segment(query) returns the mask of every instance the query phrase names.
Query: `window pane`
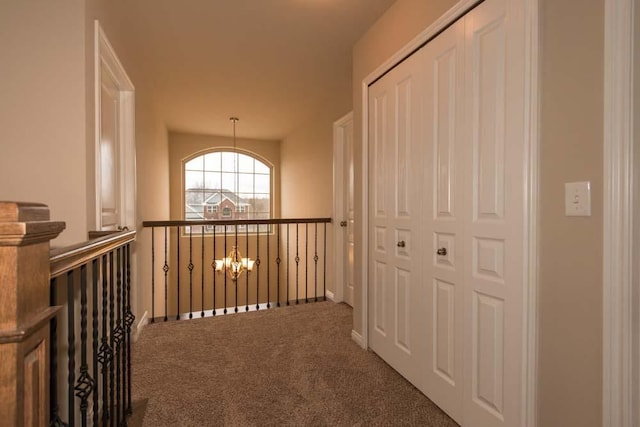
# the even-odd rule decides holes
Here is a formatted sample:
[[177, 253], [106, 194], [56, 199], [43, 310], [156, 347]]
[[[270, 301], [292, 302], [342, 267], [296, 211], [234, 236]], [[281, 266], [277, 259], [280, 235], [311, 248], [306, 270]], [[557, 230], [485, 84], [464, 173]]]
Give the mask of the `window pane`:
[[267, 175], [257, 175], [256, 173], [255, 178], [255, 190], [253, 190], [257, 193], [270, 193], [270, 177]]
[[210, 171], [219, 171], [221, 167], [221, 152], [215, 152], [213, 153], [209, 153], [204, 156], [204, 166], [205, 170]]
[[254, 159], [251, 157], [240, 153], [239, 158], [239, 172], [243, 173], [253, 173], [254, 171]]
[[258, 160], [255, 160], [255, 173], [259, 173], [270, 174], [271, 172], [270, 168], [266, 165]]
[[243, 173], [245, 174], [238, 174], [239, 188], [239, 192], [246, 193], [253, 193], [254, 191], [254, 176], [253, 174], [249, 174]]
[[218, 172], [205, 172], [204, 175], [205, 180], [205, 184], [204, 188], [209, 189], [219, 189], [220, 187], [220, 173]]
[[188, 161], [185, 165], [185, 170], [202, 170], [203, 164], [203, 158], [204, 157], [200, 156]]
[[235, 158], [235, 154], [231, 152], [223, 152], [221, 153], [222, 157], [222, 171], [225, 172], [234, 172], [238, 169], [235, 166], [236, 159]]
[[222, 189], [234, 192], [236, 192], [235, 185], [235, 181], [236, 174], [232, 173], [222, 173]]
[[185, 171], [185, 189], [189, 189], [202, 188], [204, 183], [204, 178], [202, 172], [190, 171]]

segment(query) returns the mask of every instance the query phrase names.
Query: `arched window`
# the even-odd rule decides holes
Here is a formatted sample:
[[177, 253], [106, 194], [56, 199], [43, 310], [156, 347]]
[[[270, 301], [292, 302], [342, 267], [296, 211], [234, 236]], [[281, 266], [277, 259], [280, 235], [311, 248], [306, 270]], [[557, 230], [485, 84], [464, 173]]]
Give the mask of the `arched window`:
[[250, 154], [226, 151], [212, 151], [187, 160], [183, 163], [184, 181], [184, 220], [200, 220], [261, 219], [267, 219], [271, 217], [272, 203], [271, 186], [272, 180], [272, 167]]

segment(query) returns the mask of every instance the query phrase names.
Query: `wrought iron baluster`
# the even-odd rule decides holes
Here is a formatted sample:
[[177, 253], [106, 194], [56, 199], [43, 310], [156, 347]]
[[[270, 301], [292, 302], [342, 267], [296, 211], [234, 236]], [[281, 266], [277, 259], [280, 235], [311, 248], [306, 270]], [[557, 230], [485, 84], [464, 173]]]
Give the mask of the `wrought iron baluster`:
[[155, 227], [152, 227], [151, 230], [151, 290], [152, 294], [151, 303], [152, 307], [151, 323], [155, 323]]
[[167, 237], [168, 231], [166, 225], [164, 228], [164, 264], [163, 266], [165, 291], [164, 300], [165, 309], [164, 318], [164, 322], [168, 321], [168, 278], [169, 266], [167, 261], [168, 251], [168, 244]]
[[[245, 311], [248, 312], [249, 310], [249, 271], [247, 270], [245, 273], [246, 292], [245, 293], [245, 304], [246, 302]], [[248, 269], [249, 250], [249, 236], [248, 231], [249, 227], [248, 224], [245, 224], [245, 246], [246, 252], [245, 252], [247, 259], [247, 267]], [[255, 303], [258, 304], [258, 299]]]
[[223, 262], [224, 286], [224, 309], [223, 313], [227, 315], [227, 277], [228, 275], [226, 271], [225, 272], [226, 268], [224, 257], [226, 257], [227, 251], [227, 225], [225, 225], [224, 228], [224, 251], [222, 260]]
[[204, 291], [205, 287], [205, 267], [204, 269], [205, 261], [205, 229], [204, 225], [201, 229], [201, 318], [204, 317], [204, 313], [205, 293]]
[[126, 269], [126, 273], [127, 311], [126, 318], [127, 334], [126, 338], [127, 342], [127, 384], [128, 388], [127, 393], [127, 413], [132, 415], [132, 379], [131, 356], [131, 328], [135, 320], [135, 317], [131, 310], [131, 245], [127, 243], [126, 248], [127, 258]]
[[[50, 338], [51, 342], [50, 347], [50, 402], [50, 426], [55, 427], [59, 427], [68, 426], [61, 419], [59, 415], [59, 406], [57, 385], [58, 356], [57, 333], [57, 315], [51, 319], [50, 326]], [[57, 282], [57, 278], [51, 279], [50, 296], [50, 305], [53, 306], [57, 305], [56, 296]]]
[[266, 228], [267, 261], [267, 309], [271, 308], [270, 301], [270, 266], [271, 262], [270, 255], [270, 225], [267, 225]]
[[326, 255], [327, 247], [327, 224], [326, 221], [323, 225], [324, 235], [324, 246], [323, 251], [324, 249], [323, 264], [323, 300], [327, 301], [326, 300], [326, 269], [327, 259]]
[[318, 252], [318, 225], [319, 224], [315, 223], [314, 238], [315, 243], [314, 244], [314, 267], [315, 277], [314, 284], [315, 302], [318, 302], [318, 259], [319, 261]]
[[216, 314], [216, 277], [217, 269], [216, 271], [217, 266], [216, 255], [216, 228], [215, 224], [213, 227], [212, 256], [213, 261], [212, 262], [212, 281], [213, 291], [212, 289], [213, 295], [213, 309], [212, 313], [214, 317]]
[[122, 305], [122, 249], [117, 247], [116, 252], [116, 328], [113, 332], [115, 345], [116, 375], [116, 418], [118, 426], [121, 420], [122, 407], [121, 400], [121, 372], [122, 350], [121, 345], [123, 336], [122, 319], [121, 315]]
[[[181, 311], [180, 304], [180, 298], [181, 294], [180, 289], [180, 275], [181, 267], [180, 258], [181, 260], [180, 253], [181, 229], [179, 225], [176, 229], [176, 239], [177, 243], [176, 248], [177, 255], [176, 282], [177, 297], [176, 306], [177, 307], [176, 314], [176, 320], [180, 320], [180, 315]], [[191, 226], [189, 229], [189, 246], [190, 258], [191, 256]], [[189, 279], [191, 289], [191, 275]]]
[[277, 235], [277, 249], [276, 247], [277, 255], [276, 260], [277, 270], [276, 274], [277, 276], [277, 292], [276, 290], [277, 307], [280, 307], [280, 263], [281, 265], [280, 250], [281, 240], [280, 238], [281, 224], [278, 224], [276, 229]]
[[88, 400], [93, 390], [95, 383], [88, 370], [87, 353], [87, 289], [87, 265], [83, 264], [80, 268], [80, 277], [81, 285], [80, 287], [81, 301], [81, 360], [80, 375], [74, 387], [75, 395], [80, 399], [81, 421], [83, 427], [87, 427], [87, 420]]
[[309, 303], [308, 296], [308, 243], [308, 223], [305, 223], [305, 303]]
[[290, 305], [290, 262], [289, 264], [290, 256], [290, 247], [289, 243], [290, 239], [290, 224], [287, 224], [287, 230], [286, 253], [286, 261], [287, 259], [286, 268], [286, 293], [287, 297], [286, 302], [286, 306]]
[[127, 360], [128, 356], [127, 337], [127, 313], [126, 309], [127, 303], [127, 296], [126, 287], [127, 277], [126, 273], [127, 257], [127, 252], [126, 247], [121, 247], [122, 255], [122, 264], [121, 266], [123, 279], [122, 286], [122, 302], [121, 306], [122, 316], [122, 333], [123, 337], [121, 345], [122, 361], [121, 359], [122, 367], [122, 379], [121, 383], [122, 387], [122, 420], [126, 421], [127, 401], [127, 394], [128, 388], [127, 381], [128, 377], [127, 372]]
[[75, 411], [74, 404], [75, 398], [74, 394], [75, 378], [75, 318], [74, 277], [74, 270], [72, 270], [67, 273], [67, 301], [68, 309], [67, 311], [68, 319], [68, 391], [69, 425], [74, 426], [75, 424]]
[[111, 352], [109, 364], [109, 406], [110, 424], [114, 427], [117, 417], [115, 410], [115, 369], [114, 362], [116, 349], [115, 348], [115, 339], [114, 335], [115, 325], [115, 292], [114, 273], [117, 268], [114, 263], [114, 253], [112, 250], [109, 254], [109, 268], [110, 272], [109, 283], [109, 331], [110, 343], [109, 347]]
[[99, 263], [97, 258], [92, 261], [92, 357], [92, 369], [93, 377], [95, 380], [93, 396], [93, 425], [98, 426], [99, 400], [97, 387], [98, 375], [98, 324], [98, 293], [99, 271]]
[[[260, 295], [259, 291], [260, 285], [260, 266], [261, 262], [260, 257], [260, 225], [256, 223], [256, 258], [255, 262], [256, 268], [256, 310], [260, 309], [259, 301], [260, 303]], [[267, 290], [267, 303], [269, 299], [268, 287]], [[248, 236], [247, 238], [247, 251], [248, 253]], [[247, 253], [247, 257], [249, 256]]]
[[296, 255], [295, 259], [296, 267], [296, 304], [299, 304], [299, 264], [300, 260], [299, 253], [299, 225], [300, 224], [296, 223]]
[[[188, 266], [189, 274], [189, 318], [192, 319], [193, 306], [192, 308], [193, 300], [193, 294], [192, 296], [193, 288], [193, 272], [194, 266], [192, 260], [192, 225], [189, 229], [189, 262]], [[180, 236], [178, 234], [178, 240], [180, 240]], [[179, 312], [177, 317], [179, 320]], [[180, 265], [177, 269], [180, 270]]]
[[108, 284], [111, 280], [111, 274], [110, 267], [106, 253], [102, 258], [102, 332], [101, 345], [98, 354], [98, 360], [101, 366], [102, 382], [102, 424], [106, 426], [110, 416], [110, 412], [108, 388], [109, 382], [108, 373], [112, 358], [113, 353], [108, 341], [107, 324], [108, 321], [107, 308], [108, 293], [107, 288]]
[[[234, 281], [233, 279], [235, 286], [235, 305], [234, 312], [237, 313], [238, 311], [238, 277], [237, 273], [234, 268], [234, 274]], [[238, 248], [238, 226], [236, 223], [234, 226], [235, 242], [235, 246], [236, 250], [240, 250]], [[236, 260], [232, 260], [233, 263]]]

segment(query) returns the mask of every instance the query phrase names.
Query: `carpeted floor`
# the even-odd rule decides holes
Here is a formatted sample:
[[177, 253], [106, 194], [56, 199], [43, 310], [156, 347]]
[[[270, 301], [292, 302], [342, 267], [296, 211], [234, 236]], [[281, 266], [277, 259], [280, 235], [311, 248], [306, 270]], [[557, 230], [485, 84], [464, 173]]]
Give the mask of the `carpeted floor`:
[[347, 305], [322, 302], [256, 312], [186, 321], [150, 324], [133, 347], [133, 400], [148, 399], [144, 416], [144, 426], [204, 426], [291, 425], [366, 426], [373, 425], [458, 426], [447, 415], [372, 352], [364, 351], [351, 340], [352, 310]]

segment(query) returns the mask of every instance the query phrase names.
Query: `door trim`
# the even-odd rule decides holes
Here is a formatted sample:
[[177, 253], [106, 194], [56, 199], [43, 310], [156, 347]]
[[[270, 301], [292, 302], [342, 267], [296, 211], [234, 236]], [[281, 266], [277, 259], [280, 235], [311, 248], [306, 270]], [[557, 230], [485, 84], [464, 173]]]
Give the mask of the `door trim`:
[[[525, 205], [524, 228], [524, 276], [525, 289], [523, 293], [523, 323], [524, 327], [523, 342], [523, 379], [522, 426], [533, 427], [537, 425], [537, 371], [538, 349], [538, 241], [539, 135], [539, 0], [522, 0], [522, 12], [525, 25], [525, 118], [525, 150], [524, 167], [526, 171], [524, 194]], [[368, 270], [369, 188], [368, 182], [369, 166], [369, 144], [368, 125], [369, 107], [368, 87], [405, 58], [456, 20], [477, 4], [479, 0], [461, 0], [449, 10], [365, 78], [362, 82], [362, 192], [362, 223], [360, 228], [362, 239], [360, 251], [362, 263], [360, 288], [362, 305], [361, 319], [354, 319], [354, 323], [360, 321], [361, 335], [352, 330], [352, 338], [366, 350], [368, 346], [368, 292], [369, 274]]]
[[101, 189], [101, 173], [100, 150], [101, 126], [101, 65], [105, 65], [109, 70], [120, 92], [120, 114], [119, 118], [121, 125], [120, 142], [120, 155], [121, 163], [120, 182], [125, 183], [121, 186], [130, 190], [121, 192], [121, 206], [126, 222], [126, 226], [130, 229], [135, 229], [137, 225], [135, 213], [136, 194], [135, 173], [135, 122], [134, 87], [126, 72], [98, 21], [94, 20], [94, 98], [95, 174], [95, 200], [96, 218], [95, 229], [100, 228], [101, 222], [101, 200], [99, 196]]
[[344, 261], [345, 257], [344, 248], [344, 230], [338, 223], [344, 219], [346, 209], [344, 202], [345, 193], [344, 188], [345, 177], [344, 174], [344, 161], [343, 157], [345, 140], [344, 133], [344, 128], [345, 124], [353, 120], [353, 110], [333, 123], [333, 192], [334, 196], [333, 213], [333, 217], [336, 222], [334, 225], [334, 292], [332, 296], [328, 291], [327, 296], [335, 302], [340, 302], [344, 301], [344, 273], [345, 265]]
[[633, 408], [634, 395], [638, 393], [634, 388], [634, 377], [637, 373], [639, 360], [634, 351], [634, 337], [640, 332], [634, 322], [634, 302], [638, 291], [637, 278], [633, 275], [634, 241], [633, 234], [638, 223], [634, 218], [634, 157], [633, 64], [634, 0], [605, 0], [604, 61], [604, 179], [603, 270], [603, 427], [630, 427], [640, 421]]

